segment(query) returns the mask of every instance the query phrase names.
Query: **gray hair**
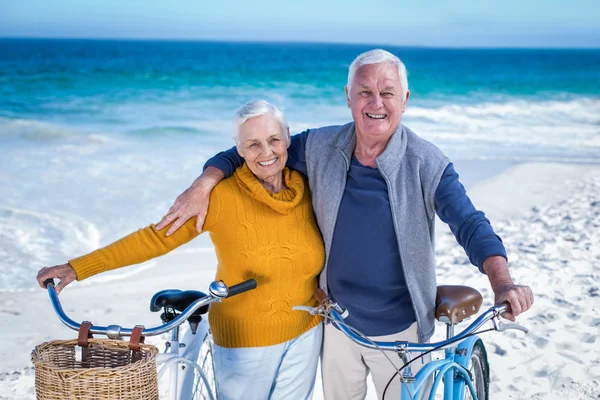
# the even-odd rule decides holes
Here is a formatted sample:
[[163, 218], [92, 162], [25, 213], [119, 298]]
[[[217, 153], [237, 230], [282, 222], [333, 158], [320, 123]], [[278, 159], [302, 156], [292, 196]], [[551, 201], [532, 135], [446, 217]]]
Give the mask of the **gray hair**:
[[363, 53], [356, 57], [349, 67], [347, 87], [349, 93], [351, 90], [351, 86], [358, 68], [362, 66], [367, 65], [386, 63], [390, 63], [397, 66], [399, 76], [403, 95], [403, 99], [405, 99], [408, 88], [408, 83], [406, 67], [401, 60], [390, 52], [380, 49], [375, 49]]
[[286, 138], [288, 146], [288, 148], [291, 142], [288, 123], [283, 113], [278, 108], [266, 101], [261, 99], [257, 99], [248, 102], [243, 105], [236, 111], [234, 121], [235, 125], [233, 138], [237, 147], [239, 144], [239, 128], [249, 119], [269, 114], [280, 124], [283, 133]]

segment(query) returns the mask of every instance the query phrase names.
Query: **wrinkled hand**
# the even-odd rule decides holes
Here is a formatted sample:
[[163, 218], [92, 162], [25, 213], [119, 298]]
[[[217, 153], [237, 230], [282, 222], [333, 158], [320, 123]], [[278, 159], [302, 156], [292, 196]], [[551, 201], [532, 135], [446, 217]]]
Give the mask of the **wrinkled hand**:
[[501, 316], [512, 321], [515, 321], [515, 317], [531, 308], [534, 301], [533, 292], [529, 286], [519, 285], [508, 283], [510, 284], [499, 285], [493, 288], [495, 295], [495, 304], [498, 305], [504, 302], [508, 302], [511, 308], [510, 312], [503, 313]]
[[202, 227], [208, 211], [210, 192], [207, 193], [201, 186], [192, 186], [178, 196], [173, 206], [169, 209], [168, 213], [156, 226], [156, 230], [161, 230], [170, 224], [175, 221], [165, 235], [170, 236], [190, 219], [195, 216], [197, 217], [196, 228], [198, 232], [202, 232]]
[[191, 187], [178, 196], [174, 204], [169, 210], [168, 214], [156, 225], [156, 230], [162, 230], [174, 221], [173, 225], [168, 230], [166, 236], [170, 236], [190, 219], [195, 216], [197, 217], [196, 226], [197, 230], [200, 234], [207, 214], [211, 191], [225, 176], [223, 172], [217, 168], [209, 166], [204, 171], [194, 182]]
[[58, 295], [63, 289], [77, 278], [76, 272], [70, 264], [66, 262], [66, 264], [50, 267], [43, 267], [38, 273], [36, 278], [41, 288], [45, 288], [44, 283], [47, 279], [59, 279], [59, 283], [55, 286], [55, 290]]

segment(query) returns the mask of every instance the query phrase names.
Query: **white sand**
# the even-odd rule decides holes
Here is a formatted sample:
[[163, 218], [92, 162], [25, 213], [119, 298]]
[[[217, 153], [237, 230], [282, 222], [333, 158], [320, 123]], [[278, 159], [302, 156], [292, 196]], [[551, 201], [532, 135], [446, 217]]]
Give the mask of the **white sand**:
[[[600, 166], [557, 164], [520, 164], [473, 188], [470, 195], [477, 207], [484, 210], [507, 245], [513, 278], [516, 282], [531, 285], [537, 298], [534, 307], [518, 321], [532, 330], [528, 335], [517, 332], [484, 334], [492, 371], [492, 399], [598, 399], [600, 395], [600, 346], [597, 341], [600, 325]], [[213, 253], [187, 248], [159, 259], [155, 266], [126, 280], [107, 281], [100, 276], [70, 286], [61, 296], [66, 311], [75, 320], [91, 319], [94, 323], [103, 325], [117, 323], [125, 326], [140, 323], [148, 326], [159, 321], [157, 315], [148, 312], [148, 302], [153, 293], [164, 288], [204, 289], [213, 278], [216, 261]], [[1, 327], [0, 332], [0, 399], [34, 399], [33, 376], [29, 355], [35, 345], [47, 340], [74, 337], [75, 333], [60, 324], [54, 316], [44, 290], [0, 294]], [[486, 278], [475, 271], [445, 228], [439, 227], [438, 238], [438, 284], [466, 284], [479, 289], [484, 297], [484, 308], [493, 302]], [[433, 340], [442, 339], [445, 328], [440, 324]], [[314, 399], [322, 399], [322, 392], [316, 391]], [[371, 390], [368, 398], [376, 398]]]
[[[492, 372], [491, 399], [598, 399], [600, 395], [600, 346], [597, 341], [600, 325], [600, 171], [599, 166], [551, 164], [526, 164], [515, 166], [477, 187], [470, 193], [477, 207], [485, 211], [507, 247], [511, 273], [515, 282], [530, 285], [535, 295], [535, 307], [517, 319], [531, 330], [528, 336], [516, 331], [505, 333], [487, 332], [483, 338], [487, 346]], [[438, 242], [439, 282], [471, 285], [481, 291], [488, 306], [493, 302], [486, 277], [473, 275], [470, 265], [457, 266], [466, 262], [461, 249], [453, 243], [453, 237], [448, 232]], [[439, 328], [437, 336], [444, 332]]]

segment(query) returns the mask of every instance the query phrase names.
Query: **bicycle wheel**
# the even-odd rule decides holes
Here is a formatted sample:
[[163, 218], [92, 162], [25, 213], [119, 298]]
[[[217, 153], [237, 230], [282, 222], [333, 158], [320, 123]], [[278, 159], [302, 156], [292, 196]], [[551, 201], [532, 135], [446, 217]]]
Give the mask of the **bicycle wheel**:
[[[469, 364], [469, 369], [476, 394], [478, 400], [489, 400], [489, 365], [487, 361], [485, 351], [481, 342], [477, 342], [474, 347], [472, 352]], [[465, 399], [473, 400], [473, 398], [467, 386], [465, 389]]]
[[203, 339], [196, 363], [202, 371], [204, 378], [202, 376], [196, 369], [194, 373], [194, 386], [192, 396], [192, 400], [203, 400], [212, 398], [209, 394], [210, 393], [215, 400], [216, 398], [216, 383], [214, 371], [212, 334], [209, 330]]

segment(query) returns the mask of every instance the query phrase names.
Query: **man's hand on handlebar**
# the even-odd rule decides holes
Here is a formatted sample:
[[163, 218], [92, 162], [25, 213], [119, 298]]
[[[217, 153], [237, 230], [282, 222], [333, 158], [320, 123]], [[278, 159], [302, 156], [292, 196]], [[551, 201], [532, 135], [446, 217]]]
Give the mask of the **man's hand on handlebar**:
[[506, 285], [497, 285], [493, 288], [495, 296], [495, 304], [500, 304], [506, 301], [510, 306], [510, 312], [503, 313], [501, 316], [514, 322], [516, 319], [515, 317], [529, 309], [533, 303], [533, 293], [530, 287], [528, 286], [513, 284], [508, 284]]

